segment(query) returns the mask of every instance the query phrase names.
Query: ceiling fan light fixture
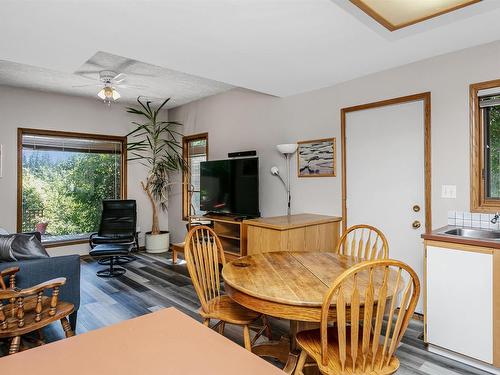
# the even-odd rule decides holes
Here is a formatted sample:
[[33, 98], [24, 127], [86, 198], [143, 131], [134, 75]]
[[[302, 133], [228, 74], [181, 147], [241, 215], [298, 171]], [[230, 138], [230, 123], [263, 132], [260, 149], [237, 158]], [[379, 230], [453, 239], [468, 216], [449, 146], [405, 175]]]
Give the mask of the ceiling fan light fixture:
[[115, 89], [109, 86], [106, 86], [97, 94], [99, 98], [101, 98], [105, 102], [109, 104], [114, 101], [118, 100], [121, 96]]

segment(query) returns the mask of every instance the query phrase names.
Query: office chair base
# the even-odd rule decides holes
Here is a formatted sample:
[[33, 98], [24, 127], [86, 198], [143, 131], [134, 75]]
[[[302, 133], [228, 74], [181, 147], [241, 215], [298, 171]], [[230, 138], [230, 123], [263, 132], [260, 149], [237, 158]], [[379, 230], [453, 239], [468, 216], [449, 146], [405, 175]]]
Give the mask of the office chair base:
[[[128, 255], [126, 256], [119, 256], [115, 257], [114, 263], [115, 265], [119, 265], [126, 264], [135, 260], [138, 258], [134, 255]], [[103, 258], [98, 260], [99, 265], [109, 265], [110, 263], [110, 258]]]
[[122, 275], [126, 273], [126, 269], [119, 267], [114, 267], [112, 268], [108, 268], [101, 270], [97, 271], [97, 276], [107, 278], [117, 277]]

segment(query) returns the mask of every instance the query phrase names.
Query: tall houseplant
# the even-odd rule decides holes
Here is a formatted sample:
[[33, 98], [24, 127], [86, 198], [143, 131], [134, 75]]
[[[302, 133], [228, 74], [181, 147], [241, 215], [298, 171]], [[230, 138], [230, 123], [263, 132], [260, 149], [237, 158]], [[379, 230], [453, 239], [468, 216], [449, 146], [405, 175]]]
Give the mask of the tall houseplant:
[[182, 134], [177, 131], [181, 123], [170, 121], [160, 120], [160, 112], [170, 99], [169, 98], [162, 102], [159, 107], [153, 108], [150, 101], [137, 97], [138, 107], [126, 107], [127, 112], [139, 116], [141, 120], [133, 123], [136, 128], [127, 135], [132, 140], [128, 142], [128, 149], [130, 156], [129, 160], [137, 160], [148, 169], [147, 177], [141, 184], [142, 188], [147, 195], [152, 207], [152, 227], [151, 232], [146, 233], [146, 251], [155, 253], [167, 251], [169, 246], [169, 231], [161, 231], [158, 216], [159, 209], [167, 212], [168, 206], [168, 194], [171, 183], [171, 174], [184, 169], [185, 165], [182, 155], [182, 145], [181, 140]]

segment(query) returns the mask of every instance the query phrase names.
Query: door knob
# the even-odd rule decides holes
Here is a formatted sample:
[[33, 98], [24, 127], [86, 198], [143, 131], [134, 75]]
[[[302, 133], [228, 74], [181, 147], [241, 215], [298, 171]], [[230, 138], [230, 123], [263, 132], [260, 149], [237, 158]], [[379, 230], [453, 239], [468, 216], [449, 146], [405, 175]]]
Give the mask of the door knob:
[[418, 205], [414, 205], [412, 208], [414, 212], [419, 212], [420, 210], [420, 206]]
[[413, 229], [417, 229], [420, 228], [421, 224], [420, 221], [416, 220], [412, 223], [412, 225]]

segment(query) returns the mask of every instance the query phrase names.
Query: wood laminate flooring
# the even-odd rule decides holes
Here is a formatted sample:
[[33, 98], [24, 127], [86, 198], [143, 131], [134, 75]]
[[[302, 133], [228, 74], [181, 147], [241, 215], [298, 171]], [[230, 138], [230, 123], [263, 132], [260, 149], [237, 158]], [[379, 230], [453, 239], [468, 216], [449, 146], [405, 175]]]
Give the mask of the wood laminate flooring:
[[[127, 271], [125, 275], [117, 278], [108, 279], [96, 277], [96, 271], [104, 267], [91, 258], [82, 259], [81, 280], [81, 304], [78, 315], [77, 335], [167, 307], [174, 307], [200, 321], [198, 313], [199, 303], [185, 265], [167, 265], [166, 260], [170, 258], [170, 253], [154, 255], [139, 252], [138, 259], [123, 266]], [[421, 338], [423, 330], [423, 322], [413, 320], [396, 354], [400, 360], [401, 366], [397, 373], [401, 375], [411, 374], [432, 375], [476, 374], [487, 375], [487, 373], [435, 354], [428, 352]], [[59, 323], [55, 323], [43, 330], [46, 340], [50, 342], [65, 337]], [[226, 326], [226, 336], [242, 346], [242, 333], [240, 327]], [[273, 334], [278, 337], [286, 332], [289, 322], [272, 320]]]

